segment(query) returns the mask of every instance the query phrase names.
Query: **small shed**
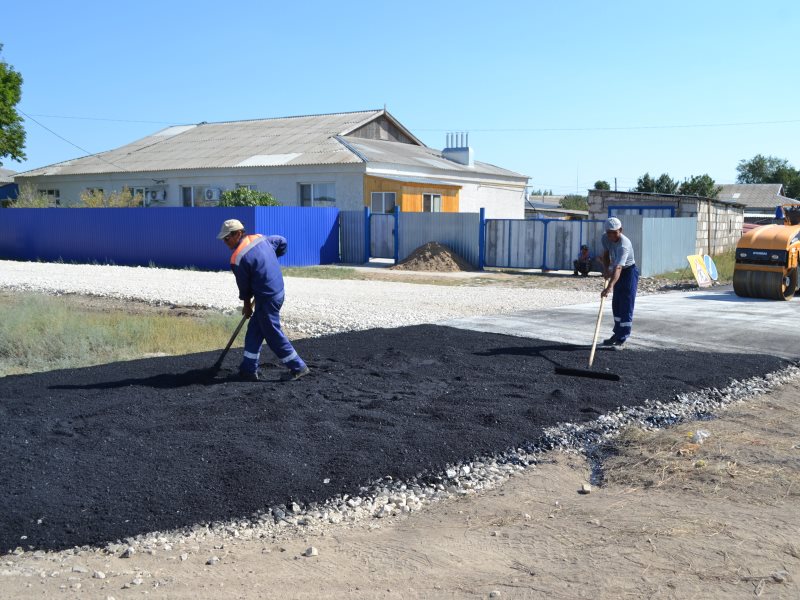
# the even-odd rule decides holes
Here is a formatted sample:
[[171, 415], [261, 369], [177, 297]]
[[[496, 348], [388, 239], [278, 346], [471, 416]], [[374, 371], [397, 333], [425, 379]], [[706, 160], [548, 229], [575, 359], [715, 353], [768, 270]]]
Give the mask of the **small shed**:
[[588, 190], [589, 219], [604, 219], [610, 216], [618, 216], [624, 224], [626, 215], [639, 215], [646, 218], [696, 217], [697, 222], [697, 253], [715, 255], [734, 249], [740, 237], [744, 220], [744, 205], [734, 201], [692, 196], [639, 192], [626, 192], [606, 190]]

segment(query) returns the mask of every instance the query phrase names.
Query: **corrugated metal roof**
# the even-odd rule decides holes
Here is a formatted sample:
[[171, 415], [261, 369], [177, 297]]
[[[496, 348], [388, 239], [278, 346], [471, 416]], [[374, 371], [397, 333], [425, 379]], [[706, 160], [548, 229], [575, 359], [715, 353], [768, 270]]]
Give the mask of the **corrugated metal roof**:
[[137, 172], [258, 166], [360, 163], [361, 159], [334, 138], [340, 134], [385, 113], [381, 110], [243, 121], [174, 126], [113, 150], [56, 164], [26, 172], [24, 176], [94, 174], [114, 172]]
[[770, 207], [774, 209], [778, 205], [798, 202], [781, 195], [782, 188], [782, 184], [778, 183], [768, 183], [766, 184], [724, 184], [717, 198], [721, 200], [733, 201], [744, 205], [747, 207]]
[[16, 175], [16, 172], [8, 169], [0, 168], [0, 184], [13, 183], [13, 176]]
[[431, 148], [387, 141], [366, 139], [349, 136], [341, 138], [369, 162], [407, 165], [412, 167], [433, 168], [462, 173], [471, 173], [528, 179], [524, 175], [486, 163], [475, 161], [473, 167], [468, 166], [443, 158], [442, 151]]

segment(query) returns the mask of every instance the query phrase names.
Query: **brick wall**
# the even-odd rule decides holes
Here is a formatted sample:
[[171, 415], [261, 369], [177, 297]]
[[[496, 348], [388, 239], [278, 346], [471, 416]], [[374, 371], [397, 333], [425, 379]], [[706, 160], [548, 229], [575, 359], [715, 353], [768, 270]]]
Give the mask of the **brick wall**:
[[741, 236], [744, 219], [743, 214], [743, 206], [697, 197], [629, 192], [620, 192], [600, 190], [590, 190], [588, 195], [589, 219], [607, 219], [609, 206], [643, 206], [673, 208], [675, 217], [697, 217], [697, 253], [715, 255], [734, 249]]

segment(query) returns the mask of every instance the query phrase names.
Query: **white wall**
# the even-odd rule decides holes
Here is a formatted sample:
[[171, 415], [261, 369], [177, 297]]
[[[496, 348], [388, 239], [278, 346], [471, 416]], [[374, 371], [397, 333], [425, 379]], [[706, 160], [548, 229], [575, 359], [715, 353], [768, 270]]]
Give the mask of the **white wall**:
[[464, 184], [459, 196], [459, 212], [479, 212], [481, 207], [486, 209], [485, 216], [492, 219], [524, 219], [524, 187], [515, 188], [507, 185], [491, 183], [485, 184]]
[[167, 190], [166, 206], [182, 206], [181, 187], [196, 186], [219, 188], [223, 191], [235, 188], [237, 184], [255, 185], [257, 190], [271, 193], [281, 203], [288, 206], [299, 205], [299, 183], [335, 183], [337, 206], [340, 210], [361, 210], [363, 206], [363, 164], [348, 165], [331, 165], [266, 168], [246, 168], [203, 170], [175, 172], [119, 173], [105, 175], [69, 176], [53, 176], [18, 179], [19, 185], [29, 180], [40, 189], [59, 189], [62, 205], [80, 203], [80, 194], [88, 188], [101, 188], [107, 193], [114, 190], [121, 191], [123, 187], [141, 187]]

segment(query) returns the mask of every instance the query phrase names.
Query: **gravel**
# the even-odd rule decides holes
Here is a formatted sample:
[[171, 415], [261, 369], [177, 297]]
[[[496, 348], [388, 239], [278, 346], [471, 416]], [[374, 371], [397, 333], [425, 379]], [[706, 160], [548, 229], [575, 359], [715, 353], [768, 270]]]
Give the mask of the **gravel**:
[[[478, 286], [449, 286], [378, 281], [296, 278], [286, 278], [286, 302], [281, 314], [284, 326], [292, 332], [315, 336], [347, 331], [438, 322], [459, 317], [503, 314], [525, 309], [543, 308], [596, 301], [598, 290], [521, 289]], [[80, 294], [165, 305], [189, 306], [232, 312], [241, 306], [232, 273], [226, 272], [208, 272], [139, 267], [0, 261], [0, 289], [53, 294]]]

